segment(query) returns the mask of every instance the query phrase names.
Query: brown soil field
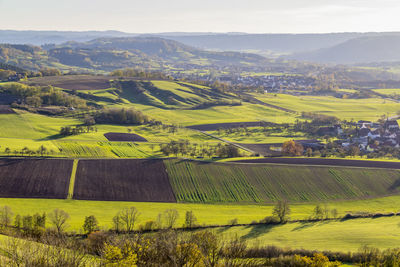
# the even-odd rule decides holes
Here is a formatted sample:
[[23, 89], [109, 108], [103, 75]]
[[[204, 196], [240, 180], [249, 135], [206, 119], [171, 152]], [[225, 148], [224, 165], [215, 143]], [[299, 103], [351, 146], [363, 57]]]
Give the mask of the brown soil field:
[[80, 160], [78, 165], [74, 190], [74, 199], [89, 200], [128, 201], [151, 202], [177, 202], [173, 192], [165, 166], [162, 160], [121, 159], [116, 160], [108, 159], [101, 159], [99, 160]]
[[248, 127], [268, 126], [274, 125], [274, 123], [264, 122], [235, 122], [231, 123], [226, 123], [206, 124], [188, 126], [187, 128], [202, 131], [214, 131], [219, 129], [220, 128], [227, 129], [231, 128]]
[[96, 90], [107, 89], [111, 87], [109, 81], [114, 77], [106, 76], [102, 76], [80, 75], [68, 75], [64, 76], [52, 76], [36, 78], [29, 79], [26, 84], [34, 86], [40, 86], [51, 85], [55, 87], [72, 90]]
[[0, 159], [0, 197], [27, 198], [54, 198], [61, 199], [67, 197], [70, 178], [72, 170], [73, 161], [65, 159]]
[[147, 140], [143, 137], [139, 135], [135, 134], [123, 133], [117, 133], [112, 132], [104, 134], [108, 141], [120, 141], [125, 142], [123, 141], [130, 142], [147, 142]]
[[358, 167], [371, 168], [400, 169], [400, 162], [371, 161], [369, 160], [357, 160], [335, 159], [311, 158], [259, 158], [261, 159], [239, 160], [234, 162], [249, 163], [271, 163], [280, 164], [315, 165], [338, 166]]
[[0, 105], [0, 114], [13, 114], [16, 112], [12, 109], [11, 108], [11, 107], [7, 105]]

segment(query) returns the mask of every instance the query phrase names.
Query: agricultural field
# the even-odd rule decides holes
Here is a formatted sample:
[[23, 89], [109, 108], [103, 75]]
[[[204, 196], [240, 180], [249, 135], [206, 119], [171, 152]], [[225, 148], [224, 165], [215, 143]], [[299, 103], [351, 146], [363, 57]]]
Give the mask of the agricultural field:
[[135, 134], [125, 133], [114, 133], [110, 132], [103, 135], [107, 138], [108, 142], [109, 141], [136, 142], [147, 142], [147, 140], [143, 137], [139, 135]]
[[299, 140], [303, 139], [307, 139], [304, 133], [300, 132], [295, 132], [284, 130], [277, 132], [271, 132], [266, 129], [262, 127], [249, 127], [240, 129], [227, 131], [219, 129], [220, 130], [208, 132], [211, 134], [232, 142], [239, 143], [255, 144], [256, 143], [282, 143], [286, 141], [295, 139]]
[[116, 156], [109, 148], [109, 146], [101, 146], [102, 142], [83, 142], [79, 141], [63, 142], [58, 141], [57, 144], [61, 153], [67, 156], [67, 157], [76, 158], [84, 157], [97, 158], [115, 157]]
[[374, 89], [371, 91], [373, 91], [380, 94], [389, 96], [394, 95], [400, 95], [400, 89]]
[[292, 114], [261, 105], [245, 103], [239, 106], [229, 106], [231, 107], [221, 106], [211, 107], [206, 109], [188, 110], [180, 111], [182, 110], [166, 110], [150, 106], [141, 105], [136, 103], [135, 107], [155, 119], [163, 121], [167, 123], [176, 124], [183, 126], [187, 126], [201, 124], [224, 123], [227, 122], [242, 122], [265, 121], [275, 123], [294, 123], [297, 118]]
[[294, 202], [321, 201], [327, 201], [349, 199], [358, 199], [378, 197], [398, 193], [397, 183], [400, 177], [400, 171], [394, 170], [370, 169], [336, 167], [296, 166], [283, 165], [279, 166], [257, 164], [253, 165], [249, 164], [208, 163], [183, 160], [166, 160], [165, 162], [177, 200], [181, 202], [214, 203], [230, 202], [235, 203], [268, 203], [284, 199]]
[[31, 159], [27, 160], [15, 159], [0, 159], [0, 197], [20, 197], [43, 198], [66, 198], [72, 169], [73, 160], [37, 160]]
[[94, 200], [131, 201], [156, 202], [176, 202], [175, 197], [173, 192], [162, 160], [80, 160], [78, 164], [73, 199]]
[[378, 98], [358, 99], [341, 99], [330, 96], [296, 96], [280, 94], [253, 94], [254, 97], [266, 103], [294, 110], [300, 113], [304, 111], [339, 117], [339, 119], [354, 120], [371, 120], [375, 121], [383, 115], [387, 115], [391, 116], [396, 115], [400, 107], [400, 103], [390, 100]]
[[36, 78], [32, 78], [25, 82], [26, 84], [34, 86], [44, 86], [49, 85], [60, 88], [64, 89], [75, 90], [96, 90], [107, 89], [111, 87], [109, 82], [113, 77], [98, 76], [84, 75], [65, 75], [63, 76], [49, 76]]
[[276, 226], [266, 225], [244, 226], [228, 228], [219, 228], [215, 229], [216, 233], [221, 234], [226, 241], [238, 237], [248, 242], [249, 246], [272, 245], [279, 247], [299, 248], [309, 250], [350, 252], [357, 252], [361, 247], [365, 245], [382, 249], [397, 248], [400, 241], [399, 227], [400, 221], [400, 216], [394, 216], [396, 217], [378, 218], [358, 219], [342, 221], [331, 221], [300, 223], [291, 223]]
[[[42, 144], [47, 150], [46, 154], [55, 157], [88, 157], [101, 158], [108, 157], [112, 158], [121, 157], [134, 157], [143, 158], [157, 156], [163, 156], [159, 150], [159, 143], [167, 143], [173, 140], [177, 141], [186, 140], [192, 143], [206, 143], [215, 144], [221, 142], [215, 139], [196, 131], [184, 128], [177, 128], [172, 134], [169, 128], [164, 128], [157, 126], [149, 126], [145, 125], [133, 126], [108, 125], [104, 124], [100, 125], [96, 125], [96, 131], [81, 133], [82, 134], [63, 137], [59, 136], [59, 132], [62, 127], [79, 125], [83, 122], [73, 118], [51, 117], [18, 110], [18, 113], [12, 114], [0, 114], [0, 123], [5, 126], [0, 129], [0, 155], [5, 155], [9, 156], [20, 155], [19, 151], [25, 147], [36, 152]], [[136, 134], [149, 141], [148, 143], [124, 142], [117, 141], [109, 142], [105, 135], [108, 133], [116, 133], [121, 135]], [[6, 147], [11, 151], [5, 152]]]
[[[168, 209], [175, 209], [180, 213], [176, 226], [182, 225], [185, 219], [184, 215], [186, 211], [193, 211], [197, 218], [200, 225], [224, 225], [229, 224], [229, 221], [236, 218], [239, 224], [248, 224], [254, 221], [258, 221], [268, 216], [272, 215], [273, 205], [245, 204], [246, 205], [214, 204], [176, 203], [142, 202], [116, 201], [97, 201], [75, 200], [48, 199], [0, 198], [0, 205], [6, 205], [10, 206], [14, 213], [23, 215], [37, 213], [50, 212], [56, 208], [62, 209], [69, 213], [71, 219], [68, 222], [70, 231], [81, 229], [85, 216], [92, 215], [96, 216], [101, 226], [109, 229], [112, 225], [112, 219], [117, 212], [122, 209], [128, 207], [136, 207], [140, 213], [138, 221], [137, 227], [147, 221], [156, 219], [158, 214]], [[337, 209], [339, 218], [348, 213], [360, 213], [364, 212], [377, 213], [381, 213], [398, 212], [400, 204], [400, 196], [392, 196], [382, 198], [359, 200], [324, 202], [330, 209]], [[299, 220], [307, 218], [312, 214], [316, 203], [295, 203], [291, 204], [291, 213], [290, 218], [293, 220]], [[359, 227], [363, 227], [366, 225], [360, 224]]]

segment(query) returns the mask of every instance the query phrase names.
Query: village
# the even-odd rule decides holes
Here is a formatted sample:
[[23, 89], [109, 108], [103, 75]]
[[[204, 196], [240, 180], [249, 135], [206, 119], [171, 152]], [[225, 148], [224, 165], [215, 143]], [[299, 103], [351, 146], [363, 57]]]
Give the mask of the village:
[[387, 119], [380, 122], [376, 122], [361, 120], [355, 123], [348, 123], [336, 124], [332, 126], [324, 126], [319, 128], [315, 134], [327, 141], [324, 145], [320, 140], [312, 140], [296, 141], [302, 145], [305, 152], [309, 147], [315, 154], [315, 151], [321, 152], [321, 156], [338, 155], [342, 155], [346, 154], [351, 156], [366, 155], [370, 158], [381, 157], [400, 157], [400, 128], [398, 122], [394, 120]]

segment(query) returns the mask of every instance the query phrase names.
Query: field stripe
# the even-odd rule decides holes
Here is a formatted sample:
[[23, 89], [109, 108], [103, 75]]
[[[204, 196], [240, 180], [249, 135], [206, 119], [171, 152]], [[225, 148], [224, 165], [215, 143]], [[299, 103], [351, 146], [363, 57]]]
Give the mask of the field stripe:
[[78, 159], [74, 159], [73, 166], [71, 174], [69, 186], [67, 199], [72, 199], [73, 197], [74, 192], [74, 188], [76, 176], [77, 168], [79, 160]]

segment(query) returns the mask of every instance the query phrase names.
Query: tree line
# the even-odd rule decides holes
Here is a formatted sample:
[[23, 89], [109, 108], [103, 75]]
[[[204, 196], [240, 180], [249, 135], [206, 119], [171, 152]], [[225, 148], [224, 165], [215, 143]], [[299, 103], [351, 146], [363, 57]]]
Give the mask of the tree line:
[[140, 111], [133, 108], [125, 109], [127, 108], [111, 108], [109, 109], [103, 109], [96, 112], [93, 116], [95, 123], [122, 124], [126, 124], [137, 125], [148, 123], [150, 122], [149, 118]]
[[160, 150], [165, 156], [174, 155], [178, 158], [178, 155], [185, 156], [197, 157], [199, 156], [204, 157], [206, 156], [210, 158], [215, 155], [217, 157], [224, 158], [241, 157], [242, 155], [237, 147], [232, 145], [228, 144], [217, 143], [216, 145], [206, 144], [208, 145], [194, 143], [190, 143], [188, 140], [176, 141], [173, 140], [168, 143], [164, 144], [160, 144]]

